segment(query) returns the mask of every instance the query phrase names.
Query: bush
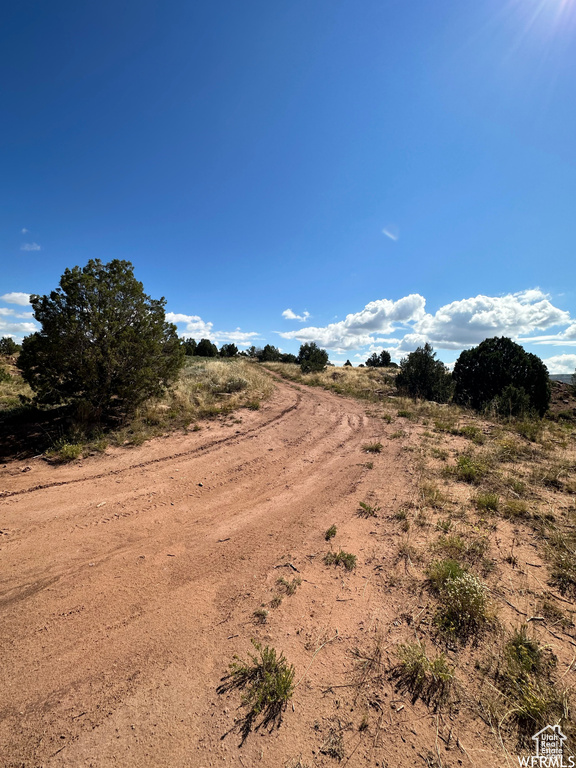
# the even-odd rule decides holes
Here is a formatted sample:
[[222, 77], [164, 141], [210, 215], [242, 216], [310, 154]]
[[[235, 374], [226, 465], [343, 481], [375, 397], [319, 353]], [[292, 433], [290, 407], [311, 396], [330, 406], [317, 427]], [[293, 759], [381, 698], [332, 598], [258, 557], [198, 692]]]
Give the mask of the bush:
[[366, 366], [371, 367], [386, 367], [390, 366], [391, 361], [391, 357], [390, 353], [383, 349], [378, 355], [375, 351], [366, 361]]
[[352, 367], [352, 364], [349, 359], [347, 359], [343, 367]]
[[212, 343], [209, 339], [202, 339], [197, 345], [196, 349], [194, 353], [196, 356], [207, 357], [218, 357], [218, 350], [216, 345]]
[[324, 370], [329, 360], [327, 351], [318, 347], [315, 342], [307, 343], [301, 345], [297, 361], [300, 364], [302, 373], [319, 372]]
[[0, 364], [0, 382], [6, 382], [10, 381], [11, 377], [9, 372], [6, 366]]
[[420, 347], [400, 361], [400, 371], [396, 377], [396, 385], [399, 391], [414, 398], [420, 398], [444, 403], [450, 399], [452, 386], [450, 373], [445, 365], [440, 361], [435, 359], [435, 354], [430, 344], [426, 343], [424, 347]]
[[453, 377], [455, 387], [454, 401], [481, 410], [491, 405], [497, 413], [507, 416], [521, 415], [532, 409], [542, 416], [548, 409], [551, 393], [548, 371], [545, 365], [537, 356], [527, 352], [519, 345], [504, 337], [494, 337], [484, 341], [477, 347], [462, 352], [454, 366]]
[[351, 571], [356, 567], [356, 556], [341, 550], [337, 553], [331, 552], [326, 554], [324, 558], [324, 563], [327, 565], [337, 565], [335, 566], [343, 565], [346, 570]]
[[84, 268], [75, 267], [64, 272], [58, 289], [45, 296], [31, 295], [34, 318], [41, 324], [41, 330], [24, 339], [18, 363], [24, 378], [35, 392], [35, 399], [38, 404], [75, 403], [90, 411], [92, 417], [129, 414], [148, 397], [160, 395], [164, 388], [175, 379], [183, 363], [184, 353], [174, 325], [166, 322], [164, 310], [165, 299], [153, 300], [144, 293], [142, 284], [135, 279], [132, 264], [126, 261], [114, 260], [105, 265], [99, 260], [90, 260]]
[[232, 343], [222, 345], [220, 352], [220, 356], [226, 358], [230, 358], [234, 357], [238, 355], [238, 349], [236, 345]]

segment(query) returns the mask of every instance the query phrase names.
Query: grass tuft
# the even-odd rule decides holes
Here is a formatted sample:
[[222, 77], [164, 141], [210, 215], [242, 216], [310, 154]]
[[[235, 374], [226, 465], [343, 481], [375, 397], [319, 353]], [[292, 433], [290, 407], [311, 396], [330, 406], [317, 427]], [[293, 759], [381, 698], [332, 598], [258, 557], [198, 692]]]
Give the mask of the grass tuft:
[[357, 557], [354, 555], [341, 550], [336, 553], [334, 552], [327, 553], [323, 560], [326, 565], [333, 565], [338, 566], [343, 565], [346, 570], [352, 571], [356, 566]]

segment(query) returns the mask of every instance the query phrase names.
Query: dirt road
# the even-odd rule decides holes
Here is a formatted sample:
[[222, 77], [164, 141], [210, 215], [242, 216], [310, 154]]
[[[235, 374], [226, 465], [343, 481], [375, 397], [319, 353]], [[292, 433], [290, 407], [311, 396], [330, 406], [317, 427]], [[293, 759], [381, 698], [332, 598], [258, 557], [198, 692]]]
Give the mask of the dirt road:
[[[390, 511], [410, 494], [410, 481], [398, 440], [386, 440], [386, 423], [367, 416], [365, 405], [319, 390], [279, 382], [273, 397], [257, 412], [241, 411], [241, 423], [207, 423], [201, 431], [159, 439], [132, 450], [116, 450], [74, 465], [53, 468], [38, 460], [3, 468], [0, 484], [0, 765], [16, 767], [143, 766], [281, 766], [302, 752], [320, 766], [334, 761], [320, 752], [325, 724], [338, 707], [322, 693], [327, 685], [344, 679], [346, 659], [342, 645], [396, 606], [384, 604], [373, 566], [384, 561], [391, 547], [376, 521], [356, 517], [358, 499], [371, 498]], [[299, 684], [280, 730], [252, 734], [240, 749], [238, 735], [230, 731], [238, 714], [239, 694], [218, 695], [215, 691], [234, 653], [247, 654], [251, 636], [273, 644], [295, 663]], [[339, 527], [335, 545], [358, 555], [358, 567], [353, 574], [323, 565], [324, 532], [332, 523]], [[275, 593], [277, 576], [294, 576], [297, 567], [303, 584], [259, 625], [252, 614]], [[374, 765], [378, 755], [360, 741], [349, 765]], [[361, 447], [376, 439], [384, 443], [384, 452], [371, 457]]]

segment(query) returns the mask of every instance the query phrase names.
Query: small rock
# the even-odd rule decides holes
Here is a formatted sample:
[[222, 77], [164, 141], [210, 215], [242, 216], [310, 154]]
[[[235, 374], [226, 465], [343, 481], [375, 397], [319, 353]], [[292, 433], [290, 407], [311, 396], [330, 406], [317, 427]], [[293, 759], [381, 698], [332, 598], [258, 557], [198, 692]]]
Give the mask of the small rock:
[[201, 483], [198, 483], [199, 488], [200, 487], [203, 487], [203, 483], [199, 482]]

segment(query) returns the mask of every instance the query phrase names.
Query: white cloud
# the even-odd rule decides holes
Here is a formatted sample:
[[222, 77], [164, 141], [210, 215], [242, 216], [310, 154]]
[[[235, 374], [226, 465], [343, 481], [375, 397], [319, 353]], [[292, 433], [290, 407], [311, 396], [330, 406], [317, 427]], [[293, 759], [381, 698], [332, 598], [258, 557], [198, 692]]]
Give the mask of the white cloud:
[[0, 296], [0, 300], [10, 304], [15, 304], [25, 306], [30, 304], [30, 294], [21, 292], [11, 292]]
[[185, 338], [194, 338], [199, 341], [202, 338], [207, 338], [216, 343], [232, 342], [240, 346], [250, 346], [260, 335], [256, 332], [243, 332], [239, 327], [232, 331], [213, 331], [213, 322], [205, 322], [201, 317], [169, 312], [166, 315], [166, 320], [172, 323], [186, 325], [179, 334]]
[[35, 242], [31, 243], [26, 243], [22, 244], [20, 250], [23, 251], [29, 252], [34, 251], [39, 251], [41, 250], [41, 246]]
[[551, 374], [573, 374], [576, 370], [576, 354], [560, 354], [562, 355], [553, 356], [542, 360]]
[[390, 239], [394, 241], [394, 242], [398, 241], [399, 237], [399, 232], [398, 228], [394, 225], [389, 225], [382, 229], [382, 233]]
[[397, 326], [417, 321], [424, 316], [425, 298], [418, 294], [411, 294], [395, 302], [388, 299], [377, 300], [369, 303], [359, 312], [347, 315], [344, 320], [321, 327], [308, 327], [293, 331], [279, 333], [284, 338], [307, 342], [313, 341], [326, 348], [341, 352], [365, 346], [376, 341], [374, 334], [393, 333]]
[[9, 336], [15, 339], [15, 341], [20, 342], [23, 337], [35, 332], [39, 329], [38, 326], [30, 322], [13, 322], [12, 319], [8, 320], [5, 320], [3, 315], [0, 315], [0, 337]]
[[459, 349], [475, 345], [489, 337], [505, 335], [514, 338], [538, 330], [543, 330], [570, 322], [570, 314], [554, 306], [549, 300], [549, 296], [537, 289], [494, 297], [490, 297], [482, 295], [453, 302], [440, 308], [434, 315], [427, 314], [414, 325], [414, 333], [403, 338], [401, 345], [401, 349], [410, 349], [427, 341], [437, 348], [448, 349]]
[[22, 234], [24, 234], [28, 233], [29, 230], [26, 228], [22, 228], [21, 231]]
[[[477, 345], [486, 338], [497, 336], [509, 336], [521, 342], [576, 344], [576, 324], [571, 319], [569, 313], [553, 305], [549, 296], [537, 288], [500, 296], [478, 296], [455, 301], [441, 307], [435, 314], [425, 313], [425, 298], [419, 294], [412, 294], [395, 302], [387, 299], [370, 302], [359, 312], [347, 315], [345, 320], [318, 327], [309, 326], [289, 332], [279, 332], [281, 337], [302, 342], [314, 341], [327, 349], [340, 352], [369, 347], [370, 351], [379, 351], [384, 347], [397, 359], [429, 341], [436, 349], [457, 350]], [[557, 334], [524, 339], [520, 336], [568, 324], [569, 327]]]
[[301, 315], [294, 313], [292, 309], [288, 308], [282, 312], [282, 316], [287, 319], [292, 320], [297, 320], [301, 322], [305, 322], [310, 317], [310, 313], [308, 311], [304, 311]]

